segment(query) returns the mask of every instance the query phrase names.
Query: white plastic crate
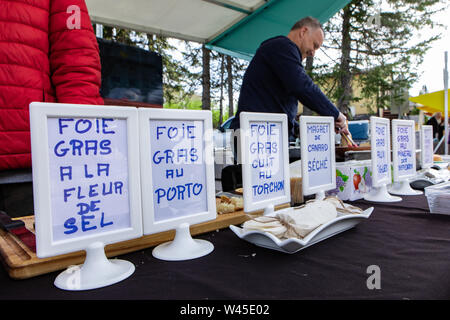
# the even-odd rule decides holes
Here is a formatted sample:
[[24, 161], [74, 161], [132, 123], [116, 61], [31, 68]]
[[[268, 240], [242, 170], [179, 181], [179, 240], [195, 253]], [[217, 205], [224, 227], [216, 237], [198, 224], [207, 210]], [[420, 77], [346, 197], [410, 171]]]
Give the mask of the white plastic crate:
[[424, 189], [427, 199], [430, 210], [430, 213], [434, 213], [445, 214], [450, 215], [450, 182], [446, 182], [427, 187]]

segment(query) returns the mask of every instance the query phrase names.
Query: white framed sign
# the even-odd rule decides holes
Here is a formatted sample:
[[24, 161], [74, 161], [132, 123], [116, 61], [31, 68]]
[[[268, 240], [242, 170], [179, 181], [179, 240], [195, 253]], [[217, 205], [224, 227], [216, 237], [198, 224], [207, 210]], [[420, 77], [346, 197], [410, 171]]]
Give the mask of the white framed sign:
[[32, 149], [33, 176], [37, 246], [37, 255], [42, 258], [84, 249], [94, 241], [101, 241], [106, 244], [138, 237], [142, 235], [142, 225], [140, 201], [139, 154], [137, 123], [137, 109], [124, 107], [88, 106], [64, 104], [32, 103], [30, 107], [30, 125]]
[[372, 183], [373, 187], [372, 190], [364, 195], [364, 199], [368, 201], [379, 202], [397, 202], [403, 200], [399, 197], [390, 195], [387, 189], [387, 185], [391, 184], [392, 179], [391, 170], [391, 146], [390, 119], [372, 116], [370, 117], [371, 137], [371, 153], [372, 175]]
[[[217, 215], [216, 211], [214, 162], [212, 136], [212, 115], [210, 111], [139, 108], [142, 199], [144, 234], [151, 234], [172, 229], [176, 229], [183, 224], [194, 224], [215, 219]], [[164, 258], [162, 253], [158, 258], [169, 260], [183, 260], [183, 254], [173, 254], [177, 257], [170, 258], [171, 252]], [[159, 255], [154, 251], [154, 256]]]
[[433, 127], [430, 125], [422, 125], [421, 130], [420, 138], [421, 158], [421, 166], [423, 169], [430, 168], [434, 163], [433, 157], [434, 153], [433, 148]]
[[393, 168], [394, 182], [406, 180], [416, 175], [415, 129], [415, 122], [412, 120], [404, 120], [394, 119], [392, 122], [392, 140]]
[[302, 174], [303, 194], [306, 195], [316, 194], [318, 198], [323, 198], [326, 190], [336, 189], [336, 174], [334, 117], [308, 116], [300, 116], [300, 140], [301, 146]]
[[[89, 252], [92, 245], [105, 257], [103, 246], [109, 244], [142, 236], [142, 225], [139, 166], [138, 121], [137, 109], [132, 107], [99, 106], [52, 103], [30, 103], [30, 127], [31, 139], [37, 256], [42, 258], [82, 250]], [[79, 289], [102, 286], [118, 280], [116, 273], [112, 278], [96, 284], [81, 282]], [[134, 266], [124, 266], [125, 277], [134, 272]], [[67, 285], [63, 282], [56, 285], [63, 288]], [[109, 273], [105, 269], [102, 273], [107, 278]], [[87, 253], [86, 260], [90, 259]]]
[[391, 183], [391, 146], [390, 123], [389, 119], [371, 116], [370, 118], [371, 134], [371, 147], [372, 169], [372, 183], [374, 187], [378, 187], [382, 185], [386, 185]]
[[277, 205], [290, 202], [290, 184], [287, 118], [286, 114], [270, 113], [262, 113], [242, 112], [240, 115], [240, 140], [242, 163], [242, 174], [244, 205], [244, 211], [249, 212], [263, 209], [272, 208]]
[[393, 177], [394, 182], [390, 188], [389, 192], [399, 195], [416, 195], [421, 194], [424, 192], [412, 189], [409, 183], [409, 179], [416, 176], [416, 159], [415, 124], [414, 120], [402, 120], [394, 119], [392, 122], [392, 140], [393, 168]]

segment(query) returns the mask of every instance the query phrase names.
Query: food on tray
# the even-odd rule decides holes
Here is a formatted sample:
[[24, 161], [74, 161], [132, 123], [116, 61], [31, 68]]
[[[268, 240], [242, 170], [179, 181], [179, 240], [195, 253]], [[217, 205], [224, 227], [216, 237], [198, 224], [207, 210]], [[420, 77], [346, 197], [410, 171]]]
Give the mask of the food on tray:
[[239, 194], [243, 194], [243, 188], [238, 188], [234, 191]]
[[243, 208], [243, 198], [241, 197], [233, 197], [232, 196], [231, 201], [235, 206], [236, 210], [242, 210]]
[[225, 213], [229, 213], [241, 210], [243, 209], [243, 198], [241, 197], [230, 197], [223, 195], [219, 197], [221, 198], [216, 198], [216, 203], [217, 213], [221, 214]]
[[266, 216], [261, 216], [250, 219], [243, 224], [243, 229], [247, 231], [252, 230], [257, 230], [271, 233], [280, 239], [291, 238], [303, 238], [318, 227], [334, 219], [338, 216], [344, 214], [357, 214], [364, 211], [357, 207], [346, 205], [336, 197], [328, 197], [323, 200], [313, 200], [309, 201], [303, 206], [296, 208], [292, 211], [282, 212], [272, 217]]
[[434, 154], [433, 157], [433, 161], [443, 161], [442, 157], [440, 155]]
[[233, 204], [229, 203], [224, 203], [220, 202], [217, 206], [217, 213], [219, 214], [230, 213], [235, 211], [235, 208]]

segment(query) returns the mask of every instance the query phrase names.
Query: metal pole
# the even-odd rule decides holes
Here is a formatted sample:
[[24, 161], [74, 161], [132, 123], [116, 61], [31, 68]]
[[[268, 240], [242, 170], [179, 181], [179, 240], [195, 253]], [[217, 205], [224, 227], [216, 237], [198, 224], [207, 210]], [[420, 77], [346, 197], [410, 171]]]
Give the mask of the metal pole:
[[445, 138], [444, 135], [434, 149], [434, 153], [436, 154], [440, 146], [443, 142]]
[[96, 33], [96, 37], [101, 38], [103, 38], [103, 25], [101, 24], [96, 24], [95, 27], [96, 27], [95, 29]]
[[449, 52], [445, 51], [445, 58], [444, 79], [444, 107], [445, 117], [444, 115], [445, 123], [445, 147], [445, 155], [448, 155], [449, 132], [448, 127], [449, 129], [448, 118], [448, 72], [447, 65], [448, 57], [448, 53]]

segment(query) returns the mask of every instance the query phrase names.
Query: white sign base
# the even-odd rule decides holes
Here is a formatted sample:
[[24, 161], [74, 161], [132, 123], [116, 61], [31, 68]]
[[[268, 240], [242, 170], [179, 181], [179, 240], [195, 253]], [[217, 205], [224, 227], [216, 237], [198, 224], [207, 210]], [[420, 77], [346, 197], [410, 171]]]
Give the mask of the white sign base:
[[208, 241], [199, 239], [194, 240], [191, 236], [188, 223], [183, 223], [176, 229], [176, 233], [173, 241], [167, 242], [159, 245], [153, 249], [152, 254], [156, 259], [171, 261], [178, 261], [194, 259], [204, 256], [212, 252], [214, 248], [213, 244]]
[[387, 190], [387, 188], [385, 184], [380, 185], [382, 186], [377, 187], [373, 187], [371, 191], [364, 196], [364, 200], [374, 202], [395, 202], [402, 201], [402, 198], [390, 195]]
[[389, 192], [396, 195], [420, 195], [424, 193], [421, 191], [412, 189], [408, 180], [398, 182], [394, 182], [389, 189]]
[[318, 191], [315, 196], [315, 199], [318, 200], [324, 200], [325, 198], [325, 191], [321, 190], [322, 191]]
[[99, 288], [111, 285], [121, 281], [127, 278], [135, 272], [135, 266], [130, 262], [117, 259], [107, 259], [104, 249], [104, 244], [100, 242], [95, 242], [86, 249], [86, 256], [84, 264], [70, 267], [60, 274], [59, 274], [55, 280], [54, 285], [60, 289], [74, 291], [87, 290]]
[[265, 207], [263, 215], [266, 216], [270, 215], [271, 214], [275, 211], [275, 209], [274, 205], [269, 205]]

